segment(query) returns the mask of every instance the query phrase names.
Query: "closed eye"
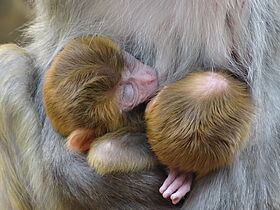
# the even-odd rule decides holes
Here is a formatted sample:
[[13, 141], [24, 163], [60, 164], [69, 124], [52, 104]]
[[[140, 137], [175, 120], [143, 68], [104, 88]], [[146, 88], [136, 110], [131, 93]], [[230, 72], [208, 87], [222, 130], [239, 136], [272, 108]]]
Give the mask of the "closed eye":
[[131, 84], [125, 84], [123, 88], [122, 97], [123, 101], [127, 103], [128, 104], [133, 103], [134, 95], [135, 95], [134, 92], [135, 92], [133, 88], [133, 85]]

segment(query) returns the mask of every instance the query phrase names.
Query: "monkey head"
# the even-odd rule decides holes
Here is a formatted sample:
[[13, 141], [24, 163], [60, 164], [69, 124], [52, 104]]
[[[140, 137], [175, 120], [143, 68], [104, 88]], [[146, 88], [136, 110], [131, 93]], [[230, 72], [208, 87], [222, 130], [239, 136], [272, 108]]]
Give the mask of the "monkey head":
[[183, 171], [196, 173], [198, 178], [219, 167], [230, 163], [243, 146], [247, 136], [253, 114], [253, 105], [247, 89], [246, 85], [225, 73], [219, 72], [195, 72], [190, 74], [182, 80], [169, 84], [163, 88], [155, 98], [148, 104], [145, 115], [148, 140], [159, 161], [171, 168], [176, 168]]
[[156, 71], [152, 68], [145, 65], [129, 54], [120, 50], [119, 46], [111, 40], [102, 36], [87, 35], [79, 37], [68, 42], [58, 55], [55, 58], [46, 74], [43, 90], [43, 96], [46, 113], [55, 129], [64, 136], [69, 136], [71, 132], [82, 128], [86, 130], [90, 136], [99, 136], [124, 126], [126, 122], [126, 113], [138, 104], [142, 103], [155, 94], [158, 88], [158, 81]]

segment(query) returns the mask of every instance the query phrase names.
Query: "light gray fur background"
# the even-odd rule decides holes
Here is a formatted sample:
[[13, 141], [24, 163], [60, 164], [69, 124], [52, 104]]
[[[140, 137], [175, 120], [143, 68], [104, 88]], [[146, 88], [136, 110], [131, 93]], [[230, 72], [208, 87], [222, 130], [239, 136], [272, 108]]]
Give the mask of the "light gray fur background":
[[[0, 47], [0, 209], [166, 209], [170, 208], [195, 209], [280, 209], [280, 141], [279, 136], [280, 128], [280, 0], [121, 0], [117, 1], [103, 0], [37, 0], [35, 5], [36, 17], [26, 32], [32, 43], [24, 47], [27, 53], [6, 47]], [[64, 145], [65, 140], [54, 131], [45, 115], [41, 95], [44, 74], [54, 57], [67, 41], [82, 34], [102, 34], [111, 38], [142, 61], [156, 68], [162, 78], [161, 85], [179, 79], [197, 68], [226, 68], [248, 83], [257, 111], [251, 130], [248, 143], [232, 164], [208, 175], [196, 182], [182, 206], [173, 206], [161, 199], [158, 190], [164, 176], [159, 169], [130, 174], [117, 174], [100, 177], [87, 165], [85, 157], [68, 151]]]

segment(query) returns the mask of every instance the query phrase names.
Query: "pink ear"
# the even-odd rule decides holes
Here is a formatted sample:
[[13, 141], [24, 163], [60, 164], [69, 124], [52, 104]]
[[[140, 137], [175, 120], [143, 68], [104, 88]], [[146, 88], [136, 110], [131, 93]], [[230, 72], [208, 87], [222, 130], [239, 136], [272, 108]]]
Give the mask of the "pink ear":
[[81, 128], [74, 131], [68, 136], [68, 140], [67, 143], [69, 147], [77, 151], [82, 152], [89, 150], [91, 142], [96, 138], [96, 137], [95, 133], [93, 129], [85, 129]]

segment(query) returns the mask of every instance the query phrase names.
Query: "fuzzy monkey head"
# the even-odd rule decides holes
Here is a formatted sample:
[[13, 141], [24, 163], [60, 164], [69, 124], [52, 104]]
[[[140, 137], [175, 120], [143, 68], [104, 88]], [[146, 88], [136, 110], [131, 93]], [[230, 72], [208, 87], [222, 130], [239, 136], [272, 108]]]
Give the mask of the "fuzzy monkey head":
[[155, 94], [158, 87], [157, 78], [155, 70], [143, 64], [132, 56], [127, 53], [121, 51], [118, 45], [108, 38], [100, 36], [89, 35], [87, 36], [82, 36], [68, 42], [54, 60], [46, 75], [43, 92], [44, 102], [47, 114], [54, 128], [63, 135], [67, 136], [75, 130], [82, 128], [94, 130], [95, 137], [123, 126], [126, 122], [126, 112]]
[[197, 72], [189, 74], [185, 79], [169, 84], [161, 90], [157, 96], [151, 101], [146, 110], [147, 136], [153, 151], [161, 162], [171, 168], [176, 168], [183, 171], [191, 172], [195, 172], [198, 178], [219, 167], [230, 163], [240, 150], [246, 139], [253, 114], [253, 105], [247, 90], [246, 85], [239, 81], [224, 73], [218, 72]]

